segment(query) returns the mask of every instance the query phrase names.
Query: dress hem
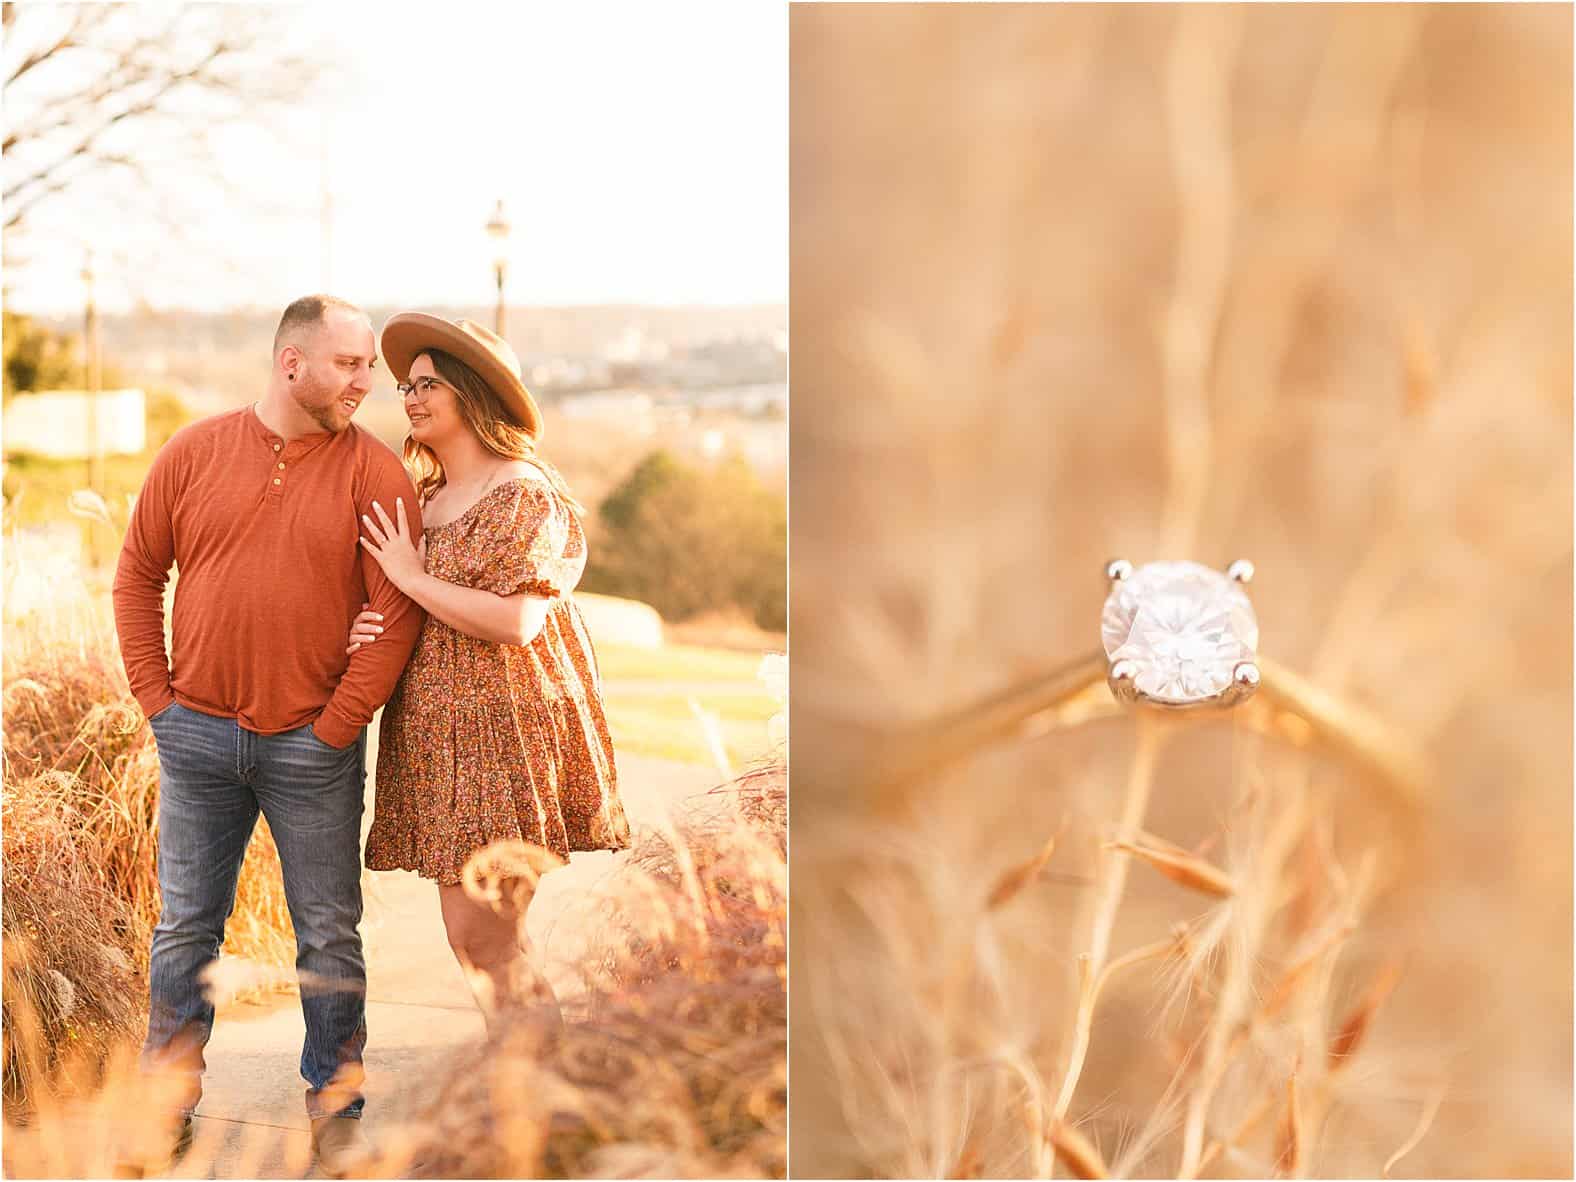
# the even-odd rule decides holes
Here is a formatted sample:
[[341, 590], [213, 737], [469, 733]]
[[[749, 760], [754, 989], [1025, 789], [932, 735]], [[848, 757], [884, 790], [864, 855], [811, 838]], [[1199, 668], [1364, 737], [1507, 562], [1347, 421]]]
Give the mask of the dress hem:
[[[399, 871], [413, 872], [426, 879], [436, 882], [440, 885], [459, 885], [463, 880], [463, 863], [460, 870], [454, 871], [452, 880], [424, 865], [414, 864], [419, 860], [396, 858], [378, 858], [376, 864], [369, 858], [364, 860], [365, 868], [376, 872]], [[620, 845], [594, 845], [573, 847], [569, 852], [569, 857], [559, 854], [567, 864], [574, 854], [596, 852], [617, 852], [631, 848], [631, 841]]]

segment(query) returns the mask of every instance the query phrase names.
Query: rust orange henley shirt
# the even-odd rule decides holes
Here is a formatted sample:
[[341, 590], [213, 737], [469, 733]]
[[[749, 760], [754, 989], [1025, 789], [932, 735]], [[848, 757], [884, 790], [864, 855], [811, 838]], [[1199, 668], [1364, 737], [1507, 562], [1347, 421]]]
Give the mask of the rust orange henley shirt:
[[[236, 719], [245, 729], [267, 736], [311, 724], [318, 738], [336, 748], [348, 747], [391, 694], [425, 623], [422, 609], [398, 591], [359, 542], [361, 517], [376, 499], [393, 518], [396, 497], [403, 497], [413, 537], [422, 532], [415, 491], [397, 455], [359, 426], [286, 440], [267, 427], [250, 406], [200, 420], [182, 429], [157, 453], [135, 505], [118, 563], [113, 592], [116, 627], [132, 691], [149, 718], [175, 701], [194, 711]], [[385, 616], [379, 641], [347, 656], [349, 629], [364, 601]], [[162, 597], [172, 562], [177, 569], [170, 654], [166, 654]]]

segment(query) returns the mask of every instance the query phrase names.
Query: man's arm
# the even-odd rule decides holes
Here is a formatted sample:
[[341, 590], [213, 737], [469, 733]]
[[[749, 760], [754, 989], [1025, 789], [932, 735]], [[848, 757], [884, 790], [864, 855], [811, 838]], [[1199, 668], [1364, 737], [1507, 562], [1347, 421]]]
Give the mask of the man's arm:
[[[349, 665], [327, 706], [313, 725], [314, 734], [325, 743], [338, 748], [348, 747], [390, 696], [413, 651], [425, 620], [424, 612], [393, 585], [374, 558], [358, 545], [359, 560], [371, 610], [382, 613], [384, 630], [376, 644], [363, 646], [351, 655]], [[390, 452], [374, 454], [357, 506], [357, 514], [372, 513], [372, 500], [391, 505], [400, 496], [410, 508], [411, 528], [418, 537], [422, 529], [415, 491], [399, 460]]]
[[155, 716], [174, 701], [165, 635], [163, 596], [175, 558], [173, 516], [181, 478], [175, 439], [171, 440], [156, 454], [134, 506], [119, 555], [112, 593], [114, 615], [121, 653], [131, 689], [147, 718]]

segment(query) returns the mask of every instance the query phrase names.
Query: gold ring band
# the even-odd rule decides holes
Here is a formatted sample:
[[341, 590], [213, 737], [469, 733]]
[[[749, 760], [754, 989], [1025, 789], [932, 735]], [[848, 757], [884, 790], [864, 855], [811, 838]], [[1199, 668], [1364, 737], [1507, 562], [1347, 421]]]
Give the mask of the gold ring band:
[[[1124, 711], [1108, 687], [1109, 658], [1099, 651], [1049, 672], [1017, 683], [974, 704], [911, 728], [871, 770], [866, 782], [878, 795], [900, 789], [995, 742], [1015, 737], [1024, 738], [1120, 714]], [[1325, 691], [1260, 654], [1255, 659], [1262, 677], [1256, 693], [1236, 705], [1187, 711], [1191, 714], [1234, 715], [1256, 731], [1300, 747], [1323, 746], [1371, 774], [1409, 809], [1419, 805], [1426, 777], [1424, 757], [1409, 748], [1399, 733], [1373, 714]], [[1139, 703], [1131, 709], [1169, 711]]]

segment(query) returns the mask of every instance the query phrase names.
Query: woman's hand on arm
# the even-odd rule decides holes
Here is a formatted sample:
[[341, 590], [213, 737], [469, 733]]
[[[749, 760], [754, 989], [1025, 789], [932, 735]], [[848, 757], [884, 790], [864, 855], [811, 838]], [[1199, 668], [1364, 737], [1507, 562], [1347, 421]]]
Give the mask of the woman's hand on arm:
[[[425, 571], [425, 538], [418, 545], [411, 542], [402, 501], [397, 502], [395, 520], [391, 522], [379, 503], [372, 505], [382, 527], [364, 514], [363, 521], [367, 534], [359, 540], [400, 590], [436, 618], [463, 633], [495, 643], [529, 645], [541, 631], [553, 600], [524, 593], [505, 596], [484, 590], [464, 587], [437, 578]], [[350, 651], [375, 641], [379, 628], [375, 613], [363, 612], [352, 627]]]
[[347, 655], [355, 653], [362, 645], [372, 643], [384, 630], [382, 624], [383, 618], [382, 614], [370, 610], [371, 604], [363, 602], [363, 609], [353, 622], [349, 640], [349, 646], [346, 650]]
[[365, 513], [361, 519], [367, 534], [359, 539], [361, 544], [374, 558], [392, 583], [403, 593], [412, 598], [409, 586], [425, 573], [426, 537], [417, 540], [412, 538], [402, 497], [396, 499], [396, 521], [391, 521], [380, 503], [375, 500], [371, 504], [378, 521]]

